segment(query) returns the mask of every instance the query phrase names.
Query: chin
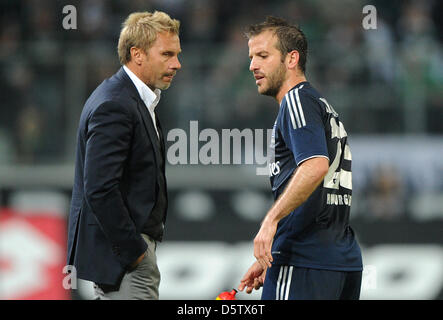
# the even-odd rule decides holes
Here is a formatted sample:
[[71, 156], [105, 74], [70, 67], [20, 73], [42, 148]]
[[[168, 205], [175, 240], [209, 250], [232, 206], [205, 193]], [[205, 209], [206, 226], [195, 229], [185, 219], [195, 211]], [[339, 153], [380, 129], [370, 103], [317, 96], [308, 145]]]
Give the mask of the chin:
[[259, 93], [263, 95], [268, 95], [269, 90], [270, 92], [269, 88], [259, 87], [258, 90]]
[[263, 94], [267, 91], [266, 88], [262, 87], [263, 86], [258, 86], [257, 90], [258, 88], [258, 93]]
[[169, 88], [171, 84], [169, 83], [162, 83], [156, 86], [156, 88], [160, 90], [165, 90]]
[[274, 99], [277, 95], [279, 90], [278, 90], [275, 88], [267, 88], [266, 90], [262, 90], [258, 92], [261, 94], [267, 96], [274, 97]]

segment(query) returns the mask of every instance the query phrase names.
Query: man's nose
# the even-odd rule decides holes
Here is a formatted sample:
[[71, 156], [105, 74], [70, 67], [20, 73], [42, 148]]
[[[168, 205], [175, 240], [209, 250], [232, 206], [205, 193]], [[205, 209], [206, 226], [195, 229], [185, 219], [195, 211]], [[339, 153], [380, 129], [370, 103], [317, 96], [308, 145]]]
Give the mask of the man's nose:
[[249, 70], [253, 72], [253, 71], [258, 69], [258, 67], [256, 65], [254, 58], [252, 58], [250, 63]]
[[172, 69], [177, 70], [181, 69], [181, 64], [178, 58], [179, 57], [175, 57], [175, 58], [171, 67]]

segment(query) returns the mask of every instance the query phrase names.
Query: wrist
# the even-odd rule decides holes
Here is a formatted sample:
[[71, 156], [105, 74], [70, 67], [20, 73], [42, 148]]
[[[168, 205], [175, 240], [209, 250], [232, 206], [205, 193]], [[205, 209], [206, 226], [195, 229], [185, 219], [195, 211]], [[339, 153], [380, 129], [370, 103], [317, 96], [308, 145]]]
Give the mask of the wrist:
[[276, 216], [272, 214], [268, 214], [264, 219], [262, 222], [262, 226], [266, 226], [273, 227], [277, 225], [279, 221]]

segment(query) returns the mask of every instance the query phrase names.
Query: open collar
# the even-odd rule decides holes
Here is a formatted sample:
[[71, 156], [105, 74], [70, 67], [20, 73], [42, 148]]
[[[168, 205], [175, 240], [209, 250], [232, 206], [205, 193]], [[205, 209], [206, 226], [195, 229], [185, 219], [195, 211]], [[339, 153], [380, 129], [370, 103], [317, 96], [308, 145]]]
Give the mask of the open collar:
[[135, 86], [141, 98], [152, 115], [160, 99], [161, 94], [161, 90], [157, 89], [153, 91], [142, 81], [127, 67], [123, 65], [123, 68]]

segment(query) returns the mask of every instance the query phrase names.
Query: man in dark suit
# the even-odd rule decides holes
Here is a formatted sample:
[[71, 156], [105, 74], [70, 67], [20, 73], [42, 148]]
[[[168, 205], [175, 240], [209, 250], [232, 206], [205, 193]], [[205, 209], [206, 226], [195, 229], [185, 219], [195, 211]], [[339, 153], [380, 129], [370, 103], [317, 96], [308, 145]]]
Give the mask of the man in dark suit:
[[81, 115], [78, 132], [74, 184], [69, 219], [67, 263], [75, 267], [78, 278], [93, 281], [97, 299], [157, 299], [160, 277], [155, 254], [157, 242], [162, 240], [167, 208], [167, 194], [165, 174], [165, 153], [163, 133], [154, 110], [160, 98], [160, 91], [168, 88], [175, 74], [181, 67], [178, 56], [181, 51], [179, 37], [179, 21], [171, 18], [165, 12], [136, 12], [128, 16], [121, 31], [118, 46], [118, 53], [122, 68], [110, 78], [101, 83], [86, 102]]

